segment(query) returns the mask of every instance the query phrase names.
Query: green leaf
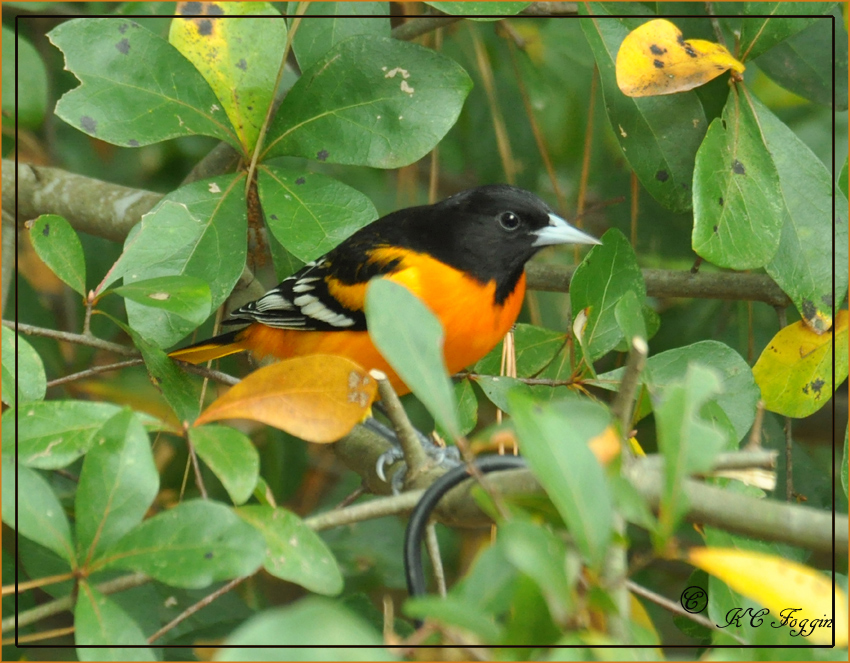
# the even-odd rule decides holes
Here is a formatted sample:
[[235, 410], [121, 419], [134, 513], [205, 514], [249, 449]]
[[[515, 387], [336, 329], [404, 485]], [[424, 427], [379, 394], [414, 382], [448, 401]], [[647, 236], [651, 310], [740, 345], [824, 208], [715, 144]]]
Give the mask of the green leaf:
[[583, 15], [592, 12], [595, 16], [582, 19], [580, 23], [597, 62], [608, 117], [624, 156], [647, 191], [664, 206], [674, 211], [685, 212], [691, 209], [691, 190], [693, 178], [694, 159], [707, 128], [705, 113], [696, 92], [692, 91], [657, 97], [634, 98], [624, 95], [617, 87], [615, 69], [616, 55], [624, 38], [638, 23], [633, 19], [610, 18], [611, 13], [620, 12], [620, 6], [607, 3], [591, 3], [586, 6], [582, 3], [578, 10]]
[[317, 2], [310, 6], [308, 12], [310, 16], [302, 19], [293, 38], [292, 47], [301, 70], [306, 71], [325, 55], [336, 44], [352, 36], [367, 34], [390, 38], [389, 2]]
[[563, 518], [581, 554], [590, 565], [598, 569], [603, 561], [611, 535], [612, 506], [603, 470], [596, 458], [587, 445], [589, 441], [603, 432], [610, 423], [610, 415], [604, 406], [585, 400], [571, 400], [541, 405], [525, 394], [512, 394], [509, 398], [513, 408], [512, 415], [518, 434], [523, 455]]
[[208, 425], [195, 428], [190, 428], [188, 432], [190, 442], [194, 447], [197, 454], [221, 482], [235, 504], [242, 504], [248, 500], [257, 484], [259, 473], [259, 455], [251, 441], [246, 435], [233, 428], [217, 425]]
[[503, 629], [500, 624], [494, 622], [490, 615], [482, 614], [479, 606], [474, 599], [451, 594], [445, 597], [430, 595], [420, 596], [408, 599], [404, 605], [404, 613], [411, 618], [434, 620], [468, 633], [473, 634], [479, 642], [496, 643], [502, 641]]
[[283, 101], [270, 128], [264, 159], [284, 155], [299, 156], [336, 163], [384, 168], [397, 168], [414, 162], [431, 150], [455, 123], [472, 83], [465, 71], [454, 61], [433, 51], [414, 44], [381, 37], [361, 35], [339, 43], [302, 75]]
[[[186, 275], [202, 280], [210, 286], [211, 310], [215, 310], [229, 296], [245, 266], [247, 225], [243, 175], [223, 176], [190, 184], [168, 195], [130, 232], [124, 246], [124, 252], [101, 287], [106, 287], [120, 277], [124, 277], [124, 285], [161, 276]], [[129, 325], [142, 336], [162, 348], [172, 345], [195, 328], [195, 324], [164, 310], [157, 310], [132, 302], [126, 302]]]
[[[17, 38], [17, 55], [15, 31], [4, 25], [2, 29], [2, 87], [3, 91], [2, 108], [7, 117], [14, 117], [17, 110], [17, 121], [21, 126], [32, 129], [38, 128], [43, 122], [47, 105], [47, 75], [44, 63], [35, 47], [23, 35]], [[16, 83], [15, 70], [17, 65], [18, 70], [17, 89], [17, 108], [15, 95]]]
[[329, 595], [337, 595], [342, 591], [344, 583], [341, 571], [334, 557], [323, 540], [296, 515], [285, 509], [268, 506], [252, 505], [235, 509], [238, 515], [262, 533], [266, 543], [266, 551], [263, 565], [266, 571], [273, 576], [295, 583], [312, 592]]
[[49, 40], [65, 54], [65, 65], [81, 82], [80, 86], [66, 93], [57, 103], [55, 112], [60, 118], [89, 135], [116, 145], [138, 147], [180, 136], [200, 134], [212, 136], [239, 148], [239, 142], [226, 116], [209, 86], [197, 70], [175, 49], [163, 39], [128, 19], [91, 18], [87, 17], [61, 23], [48, 34]]
[[368, 286], [365, 301], [365, 309], [370, 337], [375, 345], [399, 376], [423, 404], [441, 427], [454, 439], [461, 435], [452, 385], [448, 377], [442, 350], [444, 335], [440, 322], [416, 296], [403, 286], [384, 279], [375, 279]]
[[[715, 400], [721, 410], [726, 414], [734, 429], [738, 442], [748, 432], [754, 420], [756, 407], [760, 394], [749, 365], [738, 353], [723, 343], [709, 340], [696, 343], [660, 353], [649, 358], [640, 381], [648, 387], [651, 394], [659, 396], [670, 385], [684, 380], [691, 361], [711, 366], [721, 376], [721, 391]], [[592, 385], [616, 391], [624, 372], [622, 368], [599, 375], [597, 380], [589, 381]], [[636, 421], [645, 416], [652, 410], [650, 400], [644, 396], [639, 402]]]
[[85, 271], [86, 273], [85, 260], [81, 243], [75, 231], [63, 217], [51, 214], [38, 216], [29, 226], [31, 243], [40, 259], [65, 283], [84, 297], [86, 296]]
[[[748, 2], [744, 4], [744, 15], [759, 15], [758, 19], [745, 17], [742, 20], [739, 52], [743, 54], [739, 59], [743, 61], [752, 59], [807, 27], [819, 19], [817, 15], [831, 12], [837, 3], [831, 2]], [[771, 18], [764, 18], [760, 16], [768, 16]]]
[[[17, 392], [18, 403], [22, 405], [31, 401], [43, 401], [46, 391], [46, 379], [44, 366], [39, 355], [27, 341], [12, 330], [4, 326], [2, 330], [2, 401], [8, 405], [14, 406]], [[14, 348], [17, 341], [17, 372], [15, 365], [16, 353]], [[17, 388], [15, 383], [17, 375]]]
[[[51, 470], [66, 467], [88, 451], [94, 443], [96, 435], [105, 422], [122, 410], [119, 406], [109, 403], [82, 401], [60, 401], [31, 402], [19, 410], [9, 409], [3, 414], [2, 423], [3, 430], [14, 430], [15, 417], [18, 416], [18, 441], [19, 462], [23, 465], [40, 469]], [[143, 414], [142, 419], [146, 426], [157, 428], [155, 420]], [[4, 437], [3, 454], [14, 453], [14, 448]]]
[[576, 270], [570, 284], [570, 300], [574, 319], [584, 308], [590, 307], [582, 339], [590, 361], [595, 361], [616, 347], [623, 338], [623, 332], [616, 318], [616, 306], [619, 300], [629, 292], [634, 294], [641, 305], [646, 295], [646, 287], [633, 250], [627, 238], [618, 229], [610, 229], [602, 237], [602, 245], [593, 247]]
[[530, 396], [532, 392], [528, 386], [518, 379], [502, 376], [487, 376], [482, 375], [474, 377], [474, 380], [480, 387], [489, 400], [497, 407], [510, 415], [511, 413], [511, 402], [509, 399], [509, 394], [514, 391], [521, 392]]
[[17, 533], [51, 550], [70, 563], [72, 569], [77, 566], [69, 523], [58, 497], [44, 477], [36, 471], [22, 465], [16, 465], [14, 457], [3, 453], [2, 460], [2, 521], [14, 530], [17, 504]]
[[308, 172], [300, 168], [271, 167], [261, 166], [259, 171], [258, 187], [268, 227], [277, 240], [290, 252], [300, 260], [308, 262], [323, 255], [336, 246], [343, 240], [378, 217], [377, 211], [369, 198], [355, 189], [325, 175]]
[[[831, 107], [833, 103], [833, 86], [835, 90], [835, 110], [847, 110], [848, 104], [848, 38], [841, 19], [836, 19], [833, 33], [833, 22], [828, 16], [817, 20], [799, 33], [782, 42], [755, 60], [758, 67], [769, 77], [785, 89], [813, 102]], [[834, 37], [836, 42], [834, 62], [832, 43]], [[833, 79], [833, 66], [836, 74]]]
[[[247, 621], [230, 634], [222, 647], [218, 649], [214, 661], [280, 661], [282, 652], [277, 646], [286, 646], [285, 657], [291, 661], [320, 661], [333, 660], [356, 661], [390, 661], [396, 659], [384, 648], [382, 635], [362, 619], [336, 602], [311, 596], [286, 607], [268, 609]], [[257, 643], [268, 644], [270, 648], [257, 648]]]
[[89, 561], [96, 559], [115, 542], [141, 522], [159, 490], [159, 476], [155, 466], [148, 436], [139, 420], [129, 408], [125, 408], [106, 422], [97, 434], [97, 442], [86, 455], [83, 463], [75, 498], [76, 538], [79, 559]]
[[[477, 422], [478, 408], [478, 401], [469, 379], [463, 379], [453, 384], [454, 396], [454, 401], [456, 405], [455, 417], [459, 424], [461, 434], [466, 435], [474, 428]], [[436, 432], [444, 439], [449, 437], [448, 431], [442, 429], [441, 425], [437, 425]]]
[[[237, 4], [224, 2], [214, 5], [223, 18], [212, 15], [192, 16], [189, 10], [184, 9], [185, 18], [173, 18], [169, 33], [169, 42], [193, 64], [213, 90], [237, 134], [244, 154], [250, 155], [256, 144], [260, 129], [274, 96], [276, 79], [287, 37], [286, 21], [280, 20], [280, 13], [268, 2], [241, 2]], [[239, 19], [225, 18], [233, 15], [243, 16]]]
[[623, 334], [625, 340], [628, 344], [636, 337], [647, 340], [647, 334], [642, 305], [638, 295], [632, 290], [628, 290], [617, 302], [614, 309], [615, 319]]
[[261, 534], [241, 519], [225, 505], [207, 500], [190, 500], [144, 521], [115, 544], [93, 565], [93, 569], [121, 568], [141, 572], [165, 584], [186, 588], [204, 588], [215, 582], [252, 574], [262, 563], [265, 547]]
[[846, 158], [843, 166], [839, 175], [837, 183], [839, 190], [843, 193], [845, 197], [848, 197], [848, 187], [850, 187], [850, 176], [848, 173], [848, 162], [850, 159]]
[[114, 289], [113, 292], [141, 305], [168, 311], [196, 325], [200, 325], [210, 314], [211, 299], [209, 286], [203, 281], [197, 278], [185, 275], [157, 277], [135, 282]]
[[[833, 258], [831, 237], [833, 230], [832, 210], [833, 202], [833, 184], [831, 174], [817, 156], [780, 120], [758, 101], [754, 100], [757, 117], [778, 172], [784, 204], [787, 211], [777, 252], [765, 268], [767, 272], [791, 298], [807, 325], [820, 334], [832, 326], [835, 304], [842, 301], [848, 285], [846, 269], [838, 269], [833, 275], [833, 259], [841, 266], [848, 263], [847, 241], [836, 243], [836, 254]], [[838, 191], [835, 203], [837, 212], [834, 227], [837, 235], [847, 236], [847, 198]], [[833, 277], [835, 281], [836, 298], [833, 292]]]
[[692, 245], [697, 254], [719, 266], [740, 270], [763, 267], [777, 252], [784, 216], [780, 184], [775, 165], [767, 148], [747, 89], [735, 86], [727, 101], [722, 117], [713, 121], [697, 154], [694, 175], [694, 223]]
[[91, 586], [87, 580], [81, 580], [74, 612], [75, 642], [79, 661], [154, 661], [158, 660], [152, 649], [148, 647], [146, 638], [139, 625], [120, 605]]
[[[517, 375], [521, 377], [530, 377], [538, 373], [547, 366], [565, 345], [567, 337], [564, 333], [545, 328], [523, 323], [517, 323], [514, 329], [514, 335]], [[489, 375], [500, 375], [502, 352], [502, 344], [499, 344], [475, 365], [474, 372]]]
[[499, 542], [503, 547], [507, 558], [517, 569], [531, 578], [537, 586], [544, 597], [554, 622], [564, 624], [574, 610], [572, 596], [575, 584], [581, 572], [581, 564], [568, 565], [566, 544], [551, 532], [538, 524], [516, 518], [499, 526]]
[[431, 6], [446, 14], [463, 16], [475, 20], [499, 20], [504, 17], [518, 14], [532, 4], [531, 2], [425, 2]]
[[659, 449], [664, 458], [664, 481], [659, 512], [656, 546], [662, 549], [673, 533], [689, 507], [683, 484], [691, 474], [703, 473], [709, 470], [714, 457], [723, 447], [725, 440], [723, 435], [700, 417], [700, 410], [705, 403], [721, 391], [721, 378], [714, 370], [692, 361], [688, 366], [684, 381], [668, 385], [663, 392], [663, 399], [655, 408]]

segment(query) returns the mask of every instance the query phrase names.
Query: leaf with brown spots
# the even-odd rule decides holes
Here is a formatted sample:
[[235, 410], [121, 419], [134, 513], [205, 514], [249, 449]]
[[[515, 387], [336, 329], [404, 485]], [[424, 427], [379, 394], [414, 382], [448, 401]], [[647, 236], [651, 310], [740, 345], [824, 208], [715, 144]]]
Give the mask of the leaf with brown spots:
[[368, 412], [377, 392], [377, 384], [365, 370], [347, 358], [329, 355], [312, 355], [288, 359], [257, 370], [218, 399], [196, 420], [195, 425], [226, 419], [249, 419], [276, 427], [308, 441], [319, 443], [335, 442], [348, 433]]
[[723, 45], [703, 40], [684, 40], [681, 32], [672, 22], [662, 19], [656, 19], [645, 23], [628, 34], [623, 41], [617, 54], [616, 65], [617, 83], [623, 93], [632, 97], [656, 96], [686, 91], [704, 84], [730, 69], [739, 75], [745, 70], [744, 65], [734, 58]]
[[85, 282], [86, 268], [82, 245], [75, 231], [63, 217], [48, 214], [41, 216], [27, 224], [30, 234], [30, 239], [37, 255], [52, 272], [79, 294], [86, 296], [86, 286]]
[[[214, 114], [225, 113], [236, 130], [243, 153], [250, 154], [256, 143], [259, 132], [275, 90], [275, 81], [286, 40], [287, 31], [285, 22], [271, 4], [262, 2], [234, 3], [230, 2], [190, 3], [177, 4], [178, 13], [192, 18], [173, 18], [168, 39], [197, 69], [208, 83], [218, 98], [220, 108], [210, 110]], [[224, 15], [239, 15], [245, 18], [216, 18]]]
[[[848, 372], [848, 312], [844, 310], [838, 312], [833, 330], [823, 334], [817, 334], [800, 321], [786, 327], [779, 331], [762, 353], [753, 369], [754, 377], [761, 390], [763, 399], [768, 410], [790, 417], [805, 417], [817, 411], [830, 400], [834, 385], [838, 385], [846, 379]], [[832, 356], [833, 344], [835, 351], [835, 373], [833, 374]]]

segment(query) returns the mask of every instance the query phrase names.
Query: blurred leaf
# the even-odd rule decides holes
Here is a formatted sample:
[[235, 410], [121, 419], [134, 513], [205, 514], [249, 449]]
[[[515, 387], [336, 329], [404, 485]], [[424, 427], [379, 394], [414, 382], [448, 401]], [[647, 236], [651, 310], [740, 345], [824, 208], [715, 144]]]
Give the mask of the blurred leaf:
[[839, 175], [837, 183], [839, 190], [843, 193], [845, 197], [848, 197], [848, 187], [850, 187], [850, 176], [848, 173], [848, 158], [846, 158], [843, 166]]
[[619, 89], [629, 97], [643, 97], [679, 93], [702, 85], [731, 69], [740, 74], [746, 68], [733, 57], [722, 44], [696, 39], [684, 40], [682, 31], [673, 23], [664, 19], [653, 19], [628, 33], [617, 52], [616, 63], [616, 76]]
[[[17, 397], [18, 406], [22, 406], [31, 401], [43, 401], [46, 391], [46, 379], [44, 366], [39, 355], [25, 339], [16, 334], [12, 329], [2, 326], [2, 402], [11, 406], [15, 406]], [[17, 355], [14, 349], [17, 340]]]
[[308, 12], [310, 16], [302, 18], [292, 42], [292, 47], [301, 70], [305, 71], [311, 67], [338, 43], [355, 35], [370, 34], [382, 37], [390, 37], [389, 2], [316, 2], [310, 6]]
[[218, 110], [217, 99], [198, 71], [175, 49], [163, 39], [128, 19], [86, 17], [62, 22], [48, 34], [50, 41], [64, 53], [66, 66], [81, 82], [80, 86], [66, 93], [57, 103], [55, 112], [60, 118], [89, 135], [116, 145], [138, 147], [180, 136], [200, 134], [212, 136], [239, 148], [239, 142], [224, 112]]
[[[77, 567], [69, 523], [61, 504], [50, 485], [40, 473], [22, 465], [16, 465], [14, 457], [3, 453], [2, 460], [2, 521], [19, 534], [51, 550], [70, 563], [72, 569]], [[16, 504], [17, 506], [17, 529], [16, 527]]]
[[275, 577], [295, 583], [312, 592], [329, 595], [337, 595], [342, 591], [344, 582], [339, 566], [324, 541], [297, 516], [286, 509], [257, 505], [250, 505], [235, 509], [238, 515], [262, 533], [266, 543], [264, 567], [267, 572]]
[[385, 279], [373, 279], [367, 289], [365, 307], [369, 334], [374, 344], [403, 381], [425, 406], [438, 424], [453, 439], [461, 435], [453, 389], [448, 376], [442, 349], [445, 336], [440, 322], [421, 300], [404, 286]]
[[[356, 615], [335, 602], [317, 597], [306, 598], [286, 607], [268, 609], [247, 621], [230, 634], [222, 647], [218, 649], [214, 661], [280, 661], [281, 649], [275, 647], [286, 646], [285, 655], [289, 661], [316, 661], [333, 660], [356, 661], [387, 661], [396, 660], [385, 648], [381, 634]], [[257, 643], [268, 644], [270, 648], [257, 648]]]
[[582, 19], [581, 24], [598, 65], [607, 114], [624, 156], [647, 191], [664, 206], [674, 211], [684, 212], [691, 209], [691, 191], [695, 156], [705, 133], [707, 124], [703, 108], [695, 92], [687, 92], [669, 96], [637, 99], [625, 96], [617, 86], [615, 71], [615, 58], [623, 40], [630, 31], [624, 20], [609, 17], [611, 13], [620, 11], [620, 7], [606, 3], [579, 4], [579, 11], [582, 15], [592, 12], [593, 16]]
[[751, 97], [743, 87], [735, 86], [727, 101], [722, 117], [713, 121], [698, 153], [694, 173], [694, 222], [692, 245], [697, 254], [719, 266], [740, 270], [762, 267], [775, 256], [779, 243], [784, 215], [779, 177], [762, 133]]
[[243, 433], [233, 428], [215, 425], [193, 427], [188, 430], [189, 440], [197, 454], [221, 482], [234, 504], [242, 504], [250, 498], [257, 483], [259, 475], [259, 454], [250, 439]]
[[[2, 111], [9, 117], [16, 117], [20, 126], [32, 129], [38, 128], [43, 122], [47, 105], [47, 74], [44, 63], [35, 47], [23, 36], [19, 34], [16, 45], [15, 30], [3, 25], [2, 30], [2, 88], [5, 92], [2, 101]], [[18, 68], [17, 89], [17, 98], [15, 94], [16, 86], [16, 67]]]
[[237, 418], [259, 421], [311, 442], [320, 443], [335, 442], [345, 435], [364, 417], [376, 396], [377, 384], [362, 367], [342, 356], [316, 354], [290, 358], [259, 369], [248, 376], [209, 406], [195, 422], [196, 426], [212, 421]]
[[61, 216], [50, 214], [40, 216], [28, 225], [32, 245], [41, 260], [65, 283], [84, 297], [86, 296], [86, 266], [82, 246], [76, 233], [69, 223]]
[[196, 325], [200, 325], [210, 314], [210, 288], [205, 282], [197, 278], [185, 275], [157, 277], [135, 282], [113, 289], [114, 293], [143, 305], [168, 311]]
[[153, 661], [159, 660], [151, 648], [147, 647], [147, 640], [138, 623], [113, 600], [102, 594], [85, 580], [81, 580], [74, 612], [75, 641], [77, 656], [80, 661]]
[[[517, 323], [513, 330], [515, 347], [517, 375], [521, 377], [530, 377], [538, 373], [549, 364], [566, 343], [567, 337], [564, 333], [525, 323]], [[499, 344], [475, 365], [474, 372], [486, 375], [500, 375], [500, 370], [503, 344]]]
[[568, 576], [566, 544], [552, 532], [534, 523], [515, 518], [499, 526], [499, 542], [503, 547], [507, 558], [517, 569], [532, 579], [544, 597], [550, 613], [554, 621], [561, 624], [565, 623], [575, 609], [572, 593], [581, 571], [580, 564], [573, 565], [572, 574]]
[[509, 395], [512, 392], [520, 392], [526, 394], [530, 397], [532, 393], [531, 389], [525, 383], [518, 379], [504, 376], [491, 376], [479, 375], [472, 379], [479, 385], [486, 396], [495, 406], [508, 414], [512, 411]]
[[381, 37], [361, 35], [339, 43], [303, 74], [284, 99], [269, 130], [265, 159], [283, 155], [300, 156], [327, 162], [395, 169], [416, 161], [432, 149], [455, 123], [471, 85], [468, 75], [453, 60], [418, 45]]
[[97, 569], [118, 568], [138, 571], [168, 585], [186, 588], [203, 588], [215, 582], [252, 574], [261, 565], [265, 550], [265, 543], [260, 533], [237, 516], [233, 510], [222, 504], [206, 500], [183, 501], [171, 510], [159, 514], [143, 522], [106, 551], [93, 566]]
[[433, 620], [473, 635], [473, 641], [492, 643], [501, 642], [503, 629], [500, 624], [494, 621], [490, 615], [483, 614], [477, 602], [472, 598], [450, 594], [445, 597], [434, 595], [426, 595], [409, 598], [404, 605], [404, 614], [412, 618]]
[[148, 436], [135, 414], [127, 407], [106, 422], [97, 434], [97, 442], [86, 455], [82, 467], [75, 497], [76, 539], [79, 558], [87, 563], [100, 557], [104, 551], [141, 522], [159, 490], [159, 476], [154, 461]]
[[[14, 430], [15, 415], [18, 415], [18, 450], [20, 463], [30, 467], [49, 470], [66, 467], [88, 451], [95, 442], [95, 436], [106, 421], [120, 412], [121, 408], [111, 403], [82, 401], [59, 401], [31, 402], [17, 411], [10, 409], [4, 412], [2, 426], [4, 430]], [[140, 416], [146, 426], [157, 428], [155, 420], [145, 414]], [[3, 454], [14, 453], [14, 449], [4, 438]]]
[[[787, 326], [779, 331], [764, 350], [753, 368], [753, 375], [760, 388], [766, 409], [784, 416], [801, 418], [816, 412], [828, 402], [832, 396], [834, 386], [840, 385], [848, 376], [848, 314], [845, 309], [837, 313], [833, 330], [822, 334], [814, 333], [800, 321]], [[835, 355], [835, 373], [833, 374], [833, 347]]]
[[[212, 2], [202, 4], [200, 14], [195, 3], [182, 2], [177, 5], [178, 14], [187, 18], [173, 18], [169, 33], [169, 42], [193, 64], [213, 90], [237, 134], [244, 154], [250, 154], [254, 148], [264, 119], [274, 96], [276, 79], [287, 36], [286, 22], [280, 18], [280, 13], [268, 2]], [[233, 15], [243, 16], [238, 19], [224, 18]]]
[[532, 4], [531, 2], [514, 2], [507, 1], [503, 2], [424, 2], [445, 14], [462, 16], [474, 20], [487, 21], [500, 20], [507, 16], [518, 14]]
[[663, 399], [655, 408], [655, 418], [658, 431], [658, 441], [659, 449], [664, 458], [664, 483], [659, 510], [656, 548], [663, 549], [676, 529], [689, 506], [683, 484], [693, 474], [704, 473], [708, 471], [716, 454], [721, 451], [726, 441], [724, 436], [699, 415], [704, 404], [721, 390], [720, 377], [712, 368], [693, 362], [688, 365], [684, 381], [670, 385], [663, 391]]
[[570, 284], [570, 300], [574, 318], [585, 308], [590, 308], [583, 336], [583, 344], [587, 350], [589, 362], [595, 361], [616, 347], [624, 336], [616, 317], [616, 306], [619, 300], [629, 292], [633, 292], [640, 304], [646, 297], [646, 287], [633, 250], [627, 238], [618, 229], [610, 229], [602, 237], [602, 245], [593, 247], [576, 270]]
[[[689, 550], [686, 556], [688, 563], [702, 569], [726, 583], [733, 590], [759, 603], [770, 610], [772, 615], [780, 619], [791, 610], [790, 616], [798, 620], [806, 620], [814, 626], [806, 638], [815, 645], [832, 645], [834, 632], [836, 647], [845, 647], [848, 643], [848, 628], [847, 597], [841, 588], [835, 586], [825, 574], [791, 560], [753, 551], [728, 548], [696, 547]], [[834, 628], [816, 626], [824, 616], [833, 614], [834, 604]], [[836, 599], [833, 605], [833, 591]]]
[[[677, 348], [649, 357], [641, 381], [653, 395], [660, 396], [665, 388], [685, 378], [689, 364], [693, 362], [710, 366], [719, 373], [721, 381], [721, 390], [715, 400], [721, 410], [726, 414], [734, 429], [738, 442], [748, 432], [754, 420], [756, 407], [760, 394], [749, 366], [738, 353], [723, 343], [708, 340]], [[610, 390], [617, 390], [624, 371], [622, 368], [598, 376], [591, 384]], [[651, 412], [651, 402], [645, 393], [639, 402], [635, 417], [637, 421]]]
[[328, 176], [294, 168], [260, 166], [258, 186], [268, 227], [281, 244], [301, 261], [308, 262], [325, 254], [354, 232], [377, 218], [378, 214], [373, 204], [364, 194]]
[[[833, 87], [835, 90], [835, 110], [848, 110], [847, 90], [848, 68], [847, 33], [839, 21], [835, 21], [835, 58], [833, 62], [833, 21], [827, 16], [816, 21], [797, 34], [782, 42], [757, 59], [756, 63], [763, 72], [782, 87], [806, 99], [829, 107], [833, 106]], [[833, 78], [833, 66], [836, 72]]]
[[840, 476], [842, 486], [844, 491], [845, 497], [848, 497], [848, 473], [850, 470], [850, 455], [848, 455], [848, 435], [850, 435], [850, 425], [845, 430], [845, 437]]
[[595, 568], [599, 568], [605, 556], [611, 535], [612, 506], [603, 470], [587, 443], [606, 429], [610, 420], [607, 408], [587, 400], [573, 400], [541, 405], [526, 395], [513, 394], [508, 398], [513, 407], [512, 415], [520, 440], [520, 449], [535, 474], [558, 509], [585, 560]]
[[830, 13], [837, 3], [831, 2], [784, 2], [744, 2], [744, 13], [749, 15], [770, 16], [772, 18], [742, 18], [739, 52], [743, 53], [741, 60], [750, 60], [804, 29], [817, 20], [817, 14]]
[[[833, 184], [831, 174], [824, 165], [788, 127], [755, 99], [755, 107], [762, 130], [779, 175], [784, 204], [787, 210], [778, 250], [766, 267], [768, 273], [791, 298], [806, 324], [815, 332], [821, 333], [832, 327], [834, 306], [842, 301], [848, 285], [846, 269], [840, 269], [833, 273], [832, 231]], [[839, 191], [835, 201], [836, 209], [835, 232], [839, 235], [847, 236], [847, 199]], [[835, 243], [835, 261], [839, 264], [848, 264], [847, 241]]]
[[[245, 266], [247, 224], [244, 191], [244, 174], [224, 176], [197, 182], [178, 189], [164, 198], [128, 235], [123, 253], [102, 285], [106, 287], [120, 277], [124, 277], [124, 285], [161, 276], [186, 275], [200, 279], [209, 285], [211, 297], [211, 310], [218, 308], [230, 294]], [[145, 338], [163, 348], [170, 346], [198, 326], [164, 310], [160, 311], [132, 302], [126, 302], [129, 325]]]

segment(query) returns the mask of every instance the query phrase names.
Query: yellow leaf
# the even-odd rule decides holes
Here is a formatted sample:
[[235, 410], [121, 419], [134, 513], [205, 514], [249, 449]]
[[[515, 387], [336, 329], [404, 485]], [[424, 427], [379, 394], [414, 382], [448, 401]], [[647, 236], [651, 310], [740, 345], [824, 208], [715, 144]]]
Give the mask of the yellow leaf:
[[[837, 313], [833, 329], [829, 333], [817, 334], [801, 321], [789, 325], [779, 331], [764, 350], [753, 368], [754, 377], [761, 391], [766, 409], [789, 417], [802, 417], [810, 415], [828, 402], [832, 394], [834, 384], [840, 384], [848, 375], [848, 311], [842, 310]], [[835, 346], [835, 374], [833, 374], [832, 355], [833, 342]]]
[[338, 440], [348, 433], [368, 412], [377, 392], [377, 384], [365, 370], [347, 358], [329, 355], [311, 355], [285, 360], [260, 369], [251, 374], [209, 406], [194, 423], [195, 427], [216, 420], [239, 418], [258, 421], [281, 429], [305, 440], [318, 443], [330, 443]]
[[681, 32], [671, 21], [656, 19], [645, 23], [628, 34], [620, 46], [616, 61], [616, 74], [618, 86], [624, 94], [633, 97], [656, 96], [686, 91], [704, 84], [730, 69], [739, 74], [745, 70], [744, 65], [734, 58], [723, 45], [703, 40], [684, 40]]
[[[807, 643], [821, 645], [832, 644], [832, 600], [833, 584], [824, 574], [798, 563], [768, 554], [729, 548], [705, 548], [691, 548], [686, 557], [686, 561], [723, 581], [733, 590], [770, 610], [770, 616], [765, 618], [764, 625], [780, 624], [788, 616], [784, 626], [793, 634], [804, 636]], [[846, 647], [848, 643], [848, 614], [846, 594], [836, 585], [835, 590], [835, 643], [837, 647]]]

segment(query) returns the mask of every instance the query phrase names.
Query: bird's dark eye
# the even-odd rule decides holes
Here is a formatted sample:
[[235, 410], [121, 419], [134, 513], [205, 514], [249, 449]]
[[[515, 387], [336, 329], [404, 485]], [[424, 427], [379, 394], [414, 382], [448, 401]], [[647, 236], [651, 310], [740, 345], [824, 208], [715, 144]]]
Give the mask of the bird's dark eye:
[[517, 229], [520, 224], [520, 219], [518, 215], [512, 212], [509, 211], [501, 213], [499, 217], [499, 223], [505, 230], [512, 231]]

